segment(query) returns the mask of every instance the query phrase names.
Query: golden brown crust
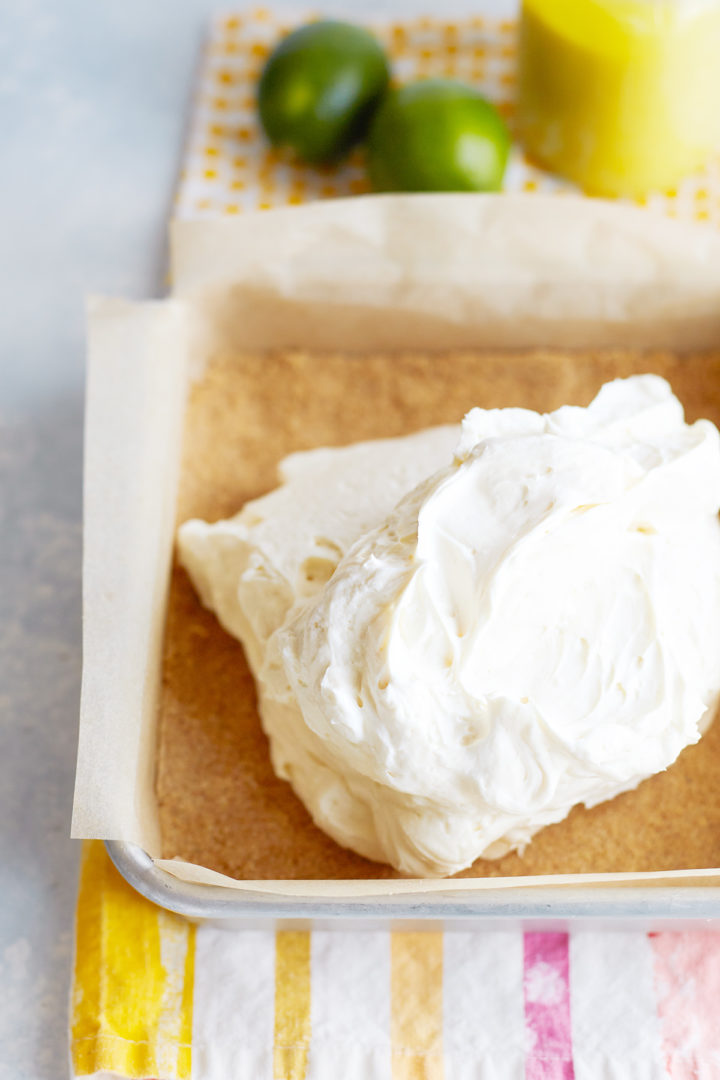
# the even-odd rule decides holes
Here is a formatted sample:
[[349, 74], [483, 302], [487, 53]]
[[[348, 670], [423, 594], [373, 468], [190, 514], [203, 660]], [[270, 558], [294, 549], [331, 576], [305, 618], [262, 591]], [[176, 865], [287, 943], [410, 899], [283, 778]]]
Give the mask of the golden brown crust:
[[[667, 377], [692, 420], [704, 415], [720, 425], [720, 352], [680, 356], [659, 352], [609, 351], [563, 352], [539, 350], [520, 353], [393, 354], [358, 356], [336, 354], [312, 355], [299, 351], [217, 357], [191, 394], [188, 408], [178, 521], [195, 515], [213, 520], [234, 514], [244, 502], [276, 486], [276, 463], [290, 451], [408, 433], [435, 424], [457, 421], [470, 407], [524, 406], [546, 412], [564, 403], [587, 404], [605, 380], [640, 372], [653, 372]], [[157, 785], [165, 857], [178, 856], [241, 879], [395, 877], [395, 871], [342, 849], [317, 828], [288, 785], [274, 776], [256, 710], [253, 682], [240, 647], [199, 604], [183, 571], [175, 567], [172, 578], [165, 644], [159, 730]], [[638, 789], [588, 811], [577, 807], [564, 822], [541, 831], [521, 857], [515, 853], [496, 861], [480, 861], [459, 876], [514, 876], [532, 874], [691, 869], [720, 866], [720, 726], [718, 722], [697, 746], [688, 748], [668, 771], [646, 781]]]

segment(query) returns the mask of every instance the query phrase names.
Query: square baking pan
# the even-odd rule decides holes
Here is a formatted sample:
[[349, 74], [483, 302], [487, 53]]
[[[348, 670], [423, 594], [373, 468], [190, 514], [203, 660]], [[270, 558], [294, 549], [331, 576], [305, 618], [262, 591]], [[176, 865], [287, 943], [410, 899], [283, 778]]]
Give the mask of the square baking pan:
[[707, 228], [678, 225], [634, 209], [584, 199], [511, 196], [370, 196], [250, 215], [239, 221], [190, 222], [176, 226], [173, 239], [173, 296], [146, 305], [101, 299], [91, 304], [86, 438], [83, 693], [73, 836], [103, 839], [116, 866], [131, 884], [155, 903], [193, 918], [249, 927], [268, 923], [374, 926], [393, 920], [425, 926], [559, 926], [573, 924], [654, 929], [720, 918], [720, 870], [430, 881], [234, 881], [200, 866], [162, 858], [154, 781], [156, 716], [187, 382], [201, 377], [206, 358], [223, 343], [245, 349], [300, 347], [311, 350], [631, 347], [701, 349], [720, 345], [720, 238]]

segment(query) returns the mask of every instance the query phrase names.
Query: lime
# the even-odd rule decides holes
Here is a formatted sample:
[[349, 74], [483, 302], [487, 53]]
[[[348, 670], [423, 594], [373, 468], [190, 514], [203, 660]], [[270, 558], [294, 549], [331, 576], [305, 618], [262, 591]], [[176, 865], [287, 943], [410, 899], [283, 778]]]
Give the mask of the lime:
[[380, 191], [495, 191], [501, 188], [510, 146], [510, 139], [506, 126], [495, 108], [475, 90], [460, 82], [444, 79], [429, 79], [402, 86], [388, 93], [372, 120], [368, 140], [368, 170], [373, 189]]
[[259, 114], [263, 128], [273, 145], [290, 147], [304, 162], [315, 163], [337, 160], [365, 135], [370, 118], [388, 84], [389, 74], [387, 59], [377, 40], [364, 28], [344, 22], [325, 20], [304, 26], [288, 35], [270, 55], [261, 76], [258, 95]]

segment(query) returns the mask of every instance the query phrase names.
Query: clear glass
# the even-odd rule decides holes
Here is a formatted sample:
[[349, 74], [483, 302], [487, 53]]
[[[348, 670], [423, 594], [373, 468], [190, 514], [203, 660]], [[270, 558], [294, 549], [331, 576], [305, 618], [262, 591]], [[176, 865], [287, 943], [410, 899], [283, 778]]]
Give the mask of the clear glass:
[[674, 186], [684, 175], [701, 167], [720, 146], [720, 0], [523, 0], [520, 32], [519, 129], [528, 152], [547, 167], [577, 183], [592, 194], [639, 196]]

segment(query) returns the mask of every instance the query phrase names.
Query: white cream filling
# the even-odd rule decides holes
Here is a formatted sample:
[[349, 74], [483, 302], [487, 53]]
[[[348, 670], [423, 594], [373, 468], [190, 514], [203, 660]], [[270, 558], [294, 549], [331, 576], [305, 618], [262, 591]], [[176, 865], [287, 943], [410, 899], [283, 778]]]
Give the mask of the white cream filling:
[[472, 410], [462, 424], [407, 437], [292, 455], [280, 466], [282, 485], [223, 523], [186, 522], [179, 531], [180, 556], [203, 601], [244, 645], [259, 688], [261, 714], [276, 772], [290, 781], [318, 825], [342, 844], [415, 876], [444, 875], [525, 844], [540, 827], [563, 819], [575, 804], [595, 805], [667, 767], [686, 745], [697, 741], [705, 715], [720, 687], [720, 435], [708, 420], [688, 426], [667, 382], [654, 375], [607, 383], [588, 409], [565, 407], [545, 416], [522, 409]]

